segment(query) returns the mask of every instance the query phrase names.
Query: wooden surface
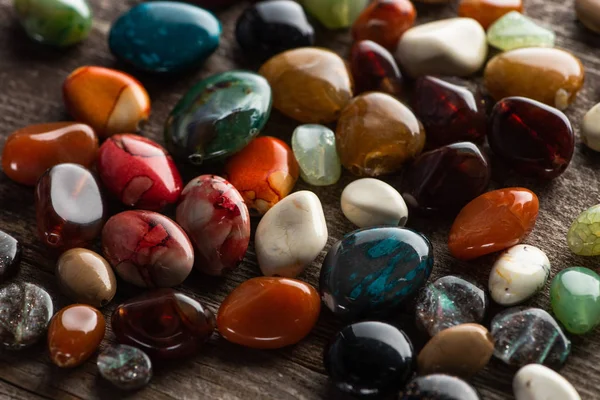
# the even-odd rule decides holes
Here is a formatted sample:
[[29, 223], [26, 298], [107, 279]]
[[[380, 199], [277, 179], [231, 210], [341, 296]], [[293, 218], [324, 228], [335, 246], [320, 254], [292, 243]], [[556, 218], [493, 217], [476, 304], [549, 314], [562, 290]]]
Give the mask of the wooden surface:
[[[186, 89], [206, 75], [236, 68], [257, 68], [245, 63], [233, 38], [235, 20], [248, 3], [244, 2], [219, 13], [224, 29], [222, 44], [201, 70], [186, 75], [168, 78], [139, 74], [117, 63], [107, 48], [106, 39], [111, 22], [136, 1], [91, 0], [95, 13], [94, 28], [89, 39], [75, 48], [59, 51], [31, 43], [19, 28], [11, 8], [11, 0], [0, 0], [0, 148], [8, 134], [26, 125], [68, 119], [62, 103], [61, 84], [69, 72], [82, 65], [99, 65], [123, 69], [137, 76], [149, 90], [153, 103], [151, 121], [142, 133], [162, 143], [162, 125], [169, 111]], [[325, 310], [312, 334], [298, 345], [277, 351], [255, 351], [230, 344], [215, 334], [201, 354], [191, 359], [171, 364], [156, 365], [155, 377], [146, 389], [127, 396], [143, 399], [305, 399], [332, 398], [322, 361], [322, 347], [340, 325]], [[574, 160], [564, 175], [552, 182], [542, 183], [523, 179], [496, 168], [493, 188], [521, 185], [533, 189], [540, 196], [541, 210], [536, 229], [526, 242], [546, 251], [552, 263], [553, 273], [568, 266], [581, 265], [596, 269], [598, 258], [577, 258], [567, 249], [565, 235], [572, 220], [580, 211], [600, 202], [600, 156], [587, 151], [578, 143]], [[94, 357], [82, 366], [72, 370], [61, 370], [51, 364], [44, 343], [19, 353], [0, 352], [0, 398], [29, 399], [49, 398], [68, 399], [122, 398], [126, 395], [99, 379]], [[24, 248], [23, 262], [17, 279], [41, 284], [54, 296], [56, 310], [70, 303], [59, 291], [53, 272], [56, 261], [36, 238], [33, 190], [13, 183], [0, 171], [0, 227], [20, 240]], [[586, 31], [576, 22], [572, 0], [526, 0], [526, 14], [556, 30], [558, 44], [579, 56], [586, 68], [586, 82], [576, 101], [567, 112], [577, 131], [584, 113], [599, 99], [596, 91], [599, 81], [600, 37]], [[577, 388], [583, 399], [600, 399], [600, 334], [596, 332], [582, 337], [574, 337], [572, 354], [562, 372]], [[485, 286], [493, 257], [462, 264], [450, 258], [445, 245], [451, 218], [424, 220], [411, 217], [408, 226], [423, 232], [434, 242], [436, 260], [433, 278], [451, 273], [469, 276]], [[207, 277], [195, 271], [179, 289], [197, 298], [216, 312], [222, 299], [243, 280], [259, 275], [252, 243], [243, 264], [233, 273], [221, 279]], [[354, 227], [343, 216], [339, 208], [340, 191], [354, 178], [346, 173], [336, 186], [322, 189], [310, 187], [299, 181], [296, 189], [314, 190], [324, 204], [330, 236], [327, 248]], [[494, 359], [486, 369], [471, 380], [486, 400], [512, 399], [511, 381], [514, 371]], [[327, 33], [316, 24], [318, 45], [332, 48], [346, 58], [351, 38], [346, 32]], [[264, 133], [280, 137], [289, 142], [295, 123], [274, 112]], [[443, 6], [419, 6], [419, 23], [455, 14], [456, 3]], [[411, 312], [406, 312], [392, 321], [408, 331], [418, 348], [425, 336], [414, 331]], [[107, 319], [117, 304], [140, 291], [120, 283], [119, 294], [104, 311]], [[324, 252], [300, 278], [316, 286]], [[530, 303], [549, 310], [548, 286]], [[189, 179], [206, 171], [185, 168], [184, 175]], [[103, 346], [115, 341], [109, 325]], [[399, 180], [393, 177], [387, 180], [394, 183]]]

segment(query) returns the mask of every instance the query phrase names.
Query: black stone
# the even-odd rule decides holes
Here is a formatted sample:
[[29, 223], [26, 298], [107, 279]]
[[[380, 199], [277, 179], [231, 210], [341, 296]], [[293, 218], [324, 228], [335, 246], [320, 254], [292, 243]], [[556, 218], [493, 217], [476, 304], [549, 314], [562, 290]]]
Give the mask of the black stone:
[[19, 243], [15, 238], [0, 230], [0, 282], [5, 280], [13, 276], [17, 273], [21, 258], [21, 247]]
[[397, 400], [479, 400], [480, 398], [476, 390], [466, 382], [459, 378], [441, 374], [434, 374], [416, 378], [410, 382], [400, 394]]

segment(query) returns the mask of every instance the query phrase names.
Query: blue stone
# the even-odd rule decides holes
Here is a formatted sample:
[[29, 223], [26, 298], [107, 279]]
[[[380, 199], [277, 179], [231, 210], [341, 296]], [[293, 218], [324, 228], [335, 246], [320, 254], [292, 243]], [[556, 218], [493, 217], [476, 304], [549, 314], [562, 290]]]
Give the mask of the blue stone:
[[123, 15], [112, 25], [109, 36], [109, 47], [113, 54], [118, 58], [135, 66], [140, 69], [152, 72], [175, 72], [198, 66], [216, 50], [218, 46], [222, 29], [219, 21], [209, 12], [199, 7], [188, 4], [176, 2], [158, 1], [138, 4]]
[[397, 227], [377, 227], [354, 231], [347, 235], [330, 249], [323, 263], [320, 276], [319, 289], [324, 304], [337, 316], [346, 320], [353, 320], [386, 316], [395, 311], [406, 300], [410, 298], [424, 285], [431, 273], [434, 261], [431, 243], [425, 236], [409, 229]]

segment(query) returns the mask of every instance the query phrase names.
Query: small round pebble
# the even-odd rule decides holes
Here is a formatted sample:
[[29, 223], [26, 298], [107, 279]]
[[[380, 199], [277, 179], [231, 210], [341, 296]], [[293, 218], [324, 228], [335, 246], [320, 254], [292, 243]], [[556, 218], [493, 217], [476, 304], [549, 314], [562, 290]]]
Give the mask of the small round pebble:
[[115, 345], [107, 348], [98, 356], [97, 363], [99, 371], [103, 378], [107, 380], [117, 387], [124, 390], [132, 390], [139, 389], [148, 384], [152, 376], [152, 364], [148, 355], [138, 348], [127, 345]]
[[581, 130], [581, 138], [584, 144], [591, 149], [595, 151], [600, 151], [600, 102], [591, 108], [585, 115], [583, 119]]
[[418, 377], [412, 380], [400, 394], [397, 400], [479, 400], [480, 398], [476, 390], [466, 382], [459, 378], [443, 374], [434, 374]]
[[542, 365], [536, 364], [530, 364], [521, 368], [514, 377], [513, 382], [513, 390], [516, 400], [550, 400], [554, 399], [567, 400], [581, 400], [581, 398], [573, 386], [566, 379], [556, 372]]

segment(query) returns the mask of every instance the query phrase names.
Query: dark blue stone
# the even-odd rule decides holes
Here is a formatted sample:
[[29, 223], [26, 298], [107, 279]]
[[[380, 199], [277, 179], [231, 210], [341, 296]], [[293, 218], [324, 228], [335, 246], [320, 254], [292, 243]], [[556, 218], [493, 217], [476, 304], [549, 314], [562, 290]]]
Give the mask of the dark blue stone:
[[476, 390], [466, 382], [456, 377], [440, 374], [434, 374], [416, 378], [410, 382], [400, 394], [397, 400], [479, 400], [480, 398]]
[[174, 72], [198, 66], [218, 48], [221, 31], [221, 24], [211, 13], [199, 7], [188, 4], [176, 2], [158, 1], [139, 4], [121, 16], [112, 26], [109, 37], [109, 47], [113, 54], [120, 59], [131, 64], [140, 69], [152, 72]]
[[373, 397], [379, 397], [396, 391], [403, 387], [413, 374], [415, 362], [415, 356], [412, 344], [406, 334], [394, 326], [382, 322], [368, 321], [349, 325], [336, 334], [324, 352], [324, 363], [327, 371], [336, 388], [342, 392], [356, 396]]
[[424, 285], [431, 273], [434, 261], [431, 243], [426, 237], [409, 229], [397, 227], [378, 227], [354, 231], [335, 244], [329, 251], [322, 265], [319, 286], [321, 297], [324, 303], [335, 315], [348, 320], [379, 317], [388, 315], [397, 309], [403, 301], [411, 297]]

